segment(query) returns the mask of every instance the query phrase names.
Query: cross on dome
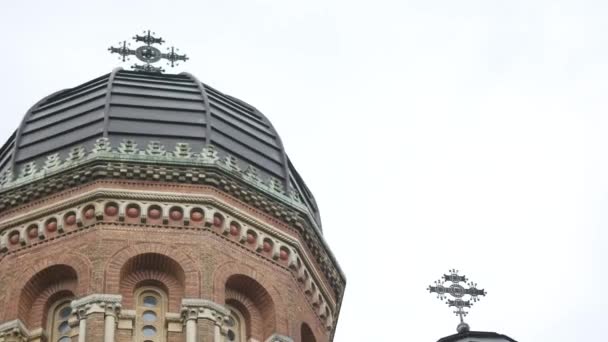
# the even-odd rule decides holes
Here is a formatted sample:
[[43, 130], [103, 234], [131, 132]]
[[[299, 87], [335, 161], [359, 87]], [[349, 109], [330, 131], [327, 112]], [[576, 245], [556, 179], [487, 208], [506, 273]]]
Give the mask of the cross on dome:
[[130, 67], [136, 71], [155, 73], [161, 73], [165, 71], [162, 67], [153, 66], [152, 63], [157, 63], [163, 59], [167, 60], [167, 65], [172, 67], [177, 66], [179, 61], [187, 61], [189, 58], [184, 54], [178, 54], [179, 49], [176, 49], [172, 46], [164, 53], [152, 44], [162, 45], [165, 42], [162, 37], [154, 37], [155, 33], [148, 30], [143, 32], [145, 35], [136, 35], [132, 38], [137, 42], [143, 42], [145, 45], [140, 46], [135, 49], [130, 49], [130, 44], [125, 41], [119, 43], [119, 47], [115, 47], [111, 46], [108, 50], [112, 54], [116, 53], [120, 55], [119, 59], [125, 62], [130, 60], [129, 56], [134, 56], [146, 64], [135, 64]]
[[[488, 293], [483, 289], [477, 289], [477, 283], [469, 282], [466, 276], [457, 274], [459, 271], [455, 269], [451, 269], [448, 274], [444, 274], [442, 278], [434, 282], [434, 285], [429, 286], [427, 289], [430, 293], [436, 293], [439, 300], [445, 300], [445, 303], [450, 307], [454, 307], [457, 309], [453, 312], [460, 317], [460, 323], [457, 328], [458, 333], [470, 330], [469, 329], [469, 325], [465, 323], [463, 317], [469, 313], [463, 309], [472, 307], [474, 302], [479, 301], [479, 296], [484, 296]], [[451, 296], [454, 299], [447, 299], [447, 295]], [[464, 282], [464, 286], [460, 284]]]

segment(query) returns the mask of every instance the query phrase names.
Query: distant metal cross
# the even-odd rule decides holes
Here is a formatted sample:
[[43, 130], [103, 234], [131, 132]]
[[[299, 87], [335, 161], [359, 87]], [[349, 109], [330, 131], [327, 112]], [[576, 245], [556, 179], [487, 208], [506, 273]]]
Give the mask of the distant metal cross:
[[[460, 317], [460, 323], [457, 329], [458, 332], [468, 331], [469, 327], [467, 323], [465, 323], [463, 318], [469, 313], [463, 309], [466, 308], [471, 308], [475, 302], [479, 301], [479, 296], [484, 296], [488, 293], [482, 289], [477, 289], [477, 284], [473, 282], [466, 282], [469, 280], [464, 276], [457, 275], [459, 270], [451, 269], [448, 274], [444, 274], [442, 278], [434, 282], [434, 286], [432, 285], [426, 289], [431, 293], [436, 293], [439, 300], [445, 300], [445, 303], [450, 307], [454, 307], [457, 309], [453, 312]], [[447, 295], [451, 296], [454, 299], [447, 299]], [[469, 287], [467, 288], [459, 283], [463, 283]]]
[[112, 54], [114, 53], [119, 54], [120, 58], [123, 62], [130, 60], [129, 56], [134, 56], [146, 64], [136, 64], [132, 65], [132, 68], [137, 71], [156, 73], [161, 73], [165, 71], [163, 68], [153, 66], [150, 64], [158, 62], [162, 59], [167, 59], [167, 65], [174, 67], [180, 61], [187, 61], [188, 57], [184, 54], [181, 55], [177, 53], [180, 50], [173, 47], [167, 48], [167, 52], [163, 53], [152, 44], [157, 44], [162, 45], [165, 41], [161, 38], [152, 36], [156, 33], [149, 31], [144, 31], [144, 35], [136, 35], [132, 38], [137, 42], [143, 42], [145, 45], [140, 46], [134, 50], [130, 48], [130, 44], [125, 41], [119, 43], [119, 47], [111, 47], [108, 49]]

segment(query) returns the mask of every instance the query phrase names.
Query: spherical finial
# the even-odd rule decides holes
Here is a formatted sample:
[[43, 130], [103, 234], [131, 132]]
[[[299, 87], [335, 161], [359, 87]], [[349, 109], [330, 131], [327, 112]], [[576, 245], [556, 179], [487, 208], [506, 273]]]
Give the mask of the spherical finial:
[[463, 322], [462, 322], [458, 324], [457, 328], [457, 332], [460, 333], [465, 333], [469, 331], [470, 331], [470, 327], [467, 323]]

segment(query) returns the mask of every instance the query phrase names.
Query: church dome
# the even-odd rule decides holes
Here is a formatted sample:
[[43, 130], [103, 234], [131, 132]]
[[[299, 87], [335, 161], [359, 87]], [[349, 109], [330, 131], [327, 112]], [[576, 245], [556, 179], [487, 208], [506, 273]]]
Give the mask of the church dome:
[[254, 107], [202, 83], [190, 74], [159, 74], [128, 71], [119, 69], [75, 87], [57, 92], [36, 103], [26, 114], [20, 126], [0, 150], [0, 193], [11, 187], [51, 174], [70, 162], [100, 156], [107, 152], [136, 158], [142, 162], [162, 163], [167, 160], [184, 164], [196, 164], [203, 160], [231, 170], [236, 175], [304, 207], [320, 230], [321, 223], [314, 198], [289, 160], [279, 136], [268, 119]]

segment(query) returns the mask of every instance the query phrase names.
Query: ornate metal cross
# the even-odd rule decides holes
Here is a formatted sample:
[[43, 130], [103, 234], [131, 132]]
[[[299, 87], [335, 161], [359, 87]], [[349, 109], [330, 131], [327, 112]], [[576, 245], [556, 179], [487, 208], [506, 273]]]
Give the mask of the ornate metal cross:
[[[448, 274], [444, 274], [442, 278], [434, 282], [434, 286], [432, 285], [426, 289], [431, 293], [437, 293], [437, 298], [443, 301], [450, 307], [454, 307], [457, 309], [453, 312], [460, 317], [460, 323], [457, 328], [458, 333], [470, 330], [469, 329], [469, 325], [463, 319], [468, 313], [464, 308], [471, 308], [475, 302], [479, 301], [479, 296], [484, 296], [488, 293], [482, 289], [477, 289], [477, 284], [473, 282], [467, 282], [468, 280], [464, 275], [462, 276], [458, 275], [458, 270], [451, 269]], [[454, 299], [447, 299], [447, 295], [451, 296]], [[463, 284], [469, 287], [467, 288], [459, 283], [465, 283]]]
[[177, 53], [180, 50], [173, 47], [167, 48], [167, 52], [163, 53], [152, 44], [157, 44], [162, 45], [165, 41], [161, 38], [152, 36], [156, 33], [149, 31], [144, 31], [144, 35], [136, 35], [132, 38], [137, 42], [143, 42], [145, 45], [140, 46], [134, 50], [130, 48], [130, 44], [125, 41], [119, 43], [119, 47], [110, 47], [108, 50], [112, 53], [116, 53], [120, 55], [119, 60], [120, 59], [124, 62], [131, 59], [128, 57], [132, 55], [146, 64], [136, 64], [132, 65], [132, 68], [137, 71], [157, 73], [161, 73], [165, 71], [164, 68], [152, 66], [151, 63], [155, 63], [163, 59], [168, 60], [167, 64], [174, 68], [178, 61], [187, 61], [188, 57], [184, 54], [181, 55]]

